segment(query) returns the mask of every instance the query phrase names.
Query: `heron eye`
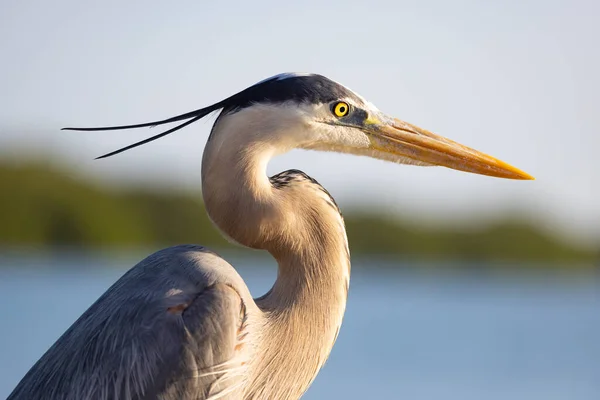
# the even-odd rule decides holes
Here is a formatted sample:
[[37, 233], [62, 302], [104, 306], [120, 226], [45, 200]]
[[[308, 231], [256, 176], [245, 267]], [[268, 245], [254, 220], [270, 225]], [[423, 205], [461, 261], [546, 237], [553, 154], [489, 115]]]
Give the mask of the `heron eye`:
[[333, 109], [333, 113], [338, 117], [342, 117], [346, 116], [349, 112], [350, 107], [347, 103], [343, 102], [338, 102], [334, 105]]

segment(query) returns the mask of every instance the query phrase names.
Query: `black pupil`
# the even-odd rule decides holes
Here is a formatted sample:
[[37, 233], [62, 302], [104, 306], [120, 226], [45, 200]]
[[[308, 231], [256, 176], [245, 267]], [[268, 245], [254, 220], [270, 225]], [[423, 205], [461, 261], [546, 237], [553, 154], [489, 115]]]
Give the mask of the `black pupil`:
[[340, 113], [345, 113], [346, 109], [346, 107], [342, 105], [339, 109]]

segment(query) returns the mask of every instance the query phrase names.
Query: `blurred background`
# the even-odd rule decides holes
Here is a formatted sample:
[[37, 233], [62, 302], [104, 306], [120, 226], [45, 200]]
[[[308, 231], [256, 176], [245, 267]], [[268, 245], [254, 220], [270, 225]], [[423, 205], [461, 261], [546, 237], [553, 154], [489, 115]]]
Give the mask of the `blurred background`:
[[59, 0], [53, 2], [4, 0], [0, 2], [0, 321], [0, 397], [7, 396], [30, 367], [97, 297], [143, 256], [174, 243], [197, 243], [212, 247], [238, 268], [256, 297], [267, 291], [275, 278], [276, 265], [266, 254], [229, 245], [218, 233], [204, 212], [200, 190], [201, 154], [213, 120], [207, 119], [156, 142], [106, 160], [93, 161], [95, 157], [151, 135], [155, 131], [65, 132], [60, 127], [124, 124], [160, 119], [209, 105], [273, 74], [288, 71], [319, 72], [356, 90], [383, 111], [500, 158], [537, 177], [536, 181], [508, 181], [443, 169], [402, 166], [364, 158], [294, 150], [269, 164], [269, 174], [296, 167], [314, 177], [330, 191], [344, 212], [353, 260], [353, 274], [346, 317], [332, 356], [304, 398], [523, 399], [597, 399], [600, 392], [600, 188], [599, 133], [600, 54], [598, 50], [600, 3], [593, 1], [397, 1], [213, 2], [105, 1], [95, 3]]

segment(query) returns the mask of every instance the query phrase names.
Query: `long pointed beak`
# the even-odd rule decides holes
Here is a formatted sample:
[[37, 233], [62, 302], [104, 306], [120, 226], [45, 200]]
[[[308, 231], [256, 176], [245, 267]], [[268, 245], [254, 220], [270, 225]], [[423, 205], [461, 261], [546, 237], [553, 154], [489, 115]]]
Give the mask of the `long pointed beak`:
[[373, 146], [379, 150], [427, 163], [473, 173], [508, 179], [529, 180], [535, 179], [530, 175], [506, 163], [488, 155], [398, 119], [390, 119], [383, 123], [375, 123], [366, 126], [370, 135]]

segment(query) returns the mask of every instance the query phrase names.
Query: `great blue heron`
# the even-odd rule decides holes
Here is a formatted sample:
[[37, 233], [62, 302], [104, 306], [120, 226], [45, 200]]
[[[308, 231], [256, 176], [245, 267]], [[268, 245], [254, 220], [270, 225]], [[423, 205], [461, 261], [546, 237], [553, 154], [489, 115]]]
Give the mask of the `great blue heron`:
[[281, 400], [301, 398], [325, 362], [340, 330], [349, 287], [350, 259], [343, 218], [333, 198], [317, 181], [298, 170], [285, 171], [269, 178], [266, 174], [267, 162], [274, 156], [296, 148], [364, 155], [398, 163], [443, 166], [469, 172], [511, 179], [534, 179], [527, 174], [496, 159], [398, 119], [388, 117], [353, 91], [320, 75], [289, 73], [271, 77], [211, 106], [168, 119], [136, 125], [96, 128], [64, 128], [75, 130], [104, 130], [137, 128], [187, 120], [170, 130], [102, 157], [109, 156], [164, 136], [196, 121], [214, 111], [220, 110], [205, 148], [202, 163], [202, 193], [210, 220], [231, 240], [249, 248], [267, 250], [278, 262], [278, 276], [272, 288], [264, 296], [254, 299], [236, 270], [218, 255], [195, 244], [172, 247], [155, 252], [128, 271], [81, 316], [36, 363], [11, 394], [8, 399], [272, 399]]

